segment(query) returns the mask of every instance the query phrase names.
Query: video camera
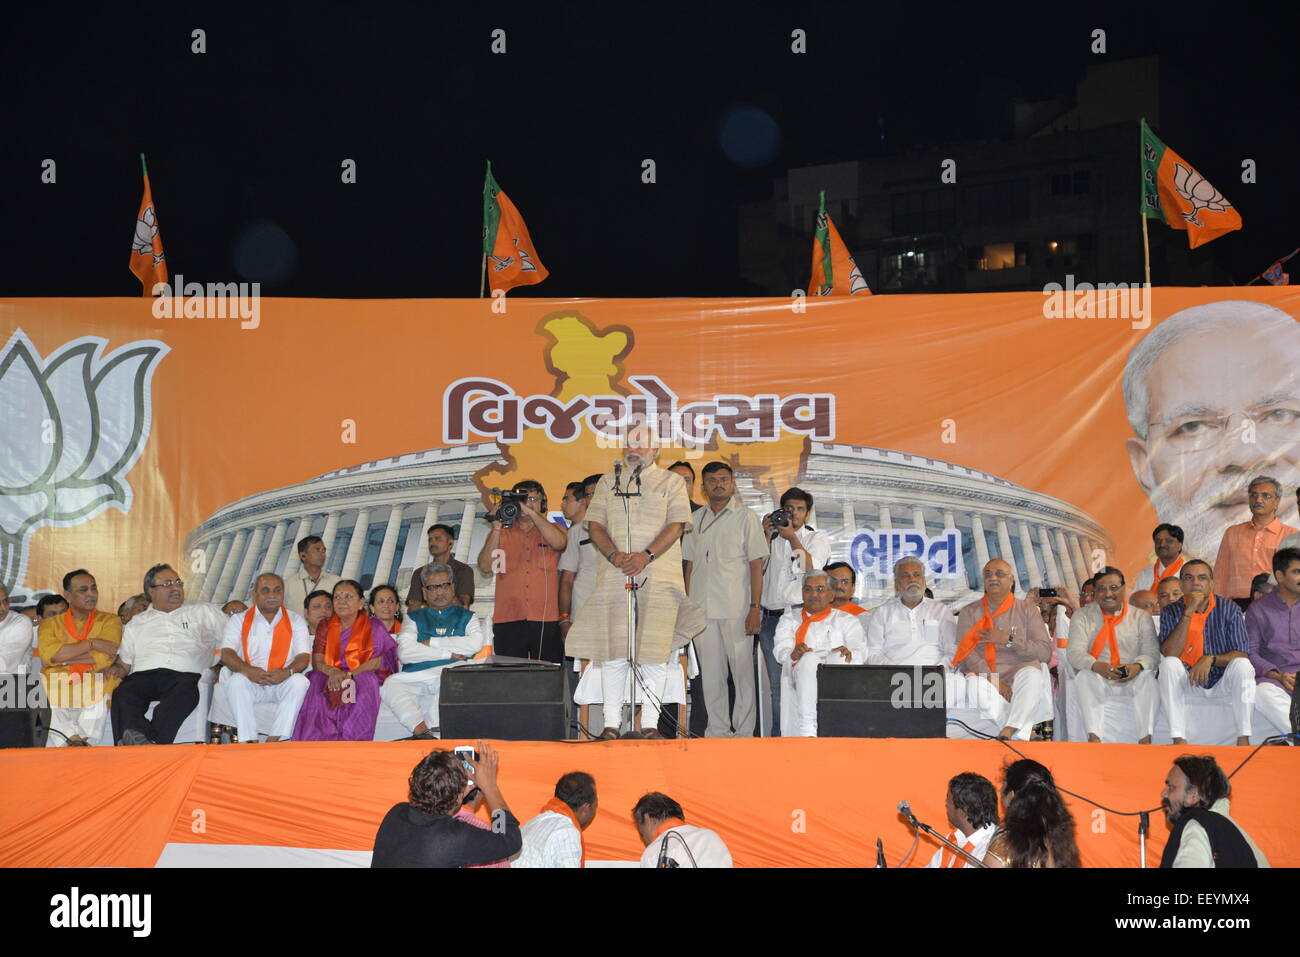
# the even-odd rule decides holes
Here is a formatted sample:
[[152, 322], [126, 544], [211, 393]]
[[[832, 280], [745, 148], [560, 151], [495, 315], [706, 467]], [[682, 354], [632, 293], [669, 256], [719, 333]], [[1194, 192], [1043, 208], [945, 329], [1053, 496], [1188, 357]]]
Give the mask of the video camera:
[[522, 506], [527, 500], [529, 492], [506, 491], [504, 492], [499, 489], [493, 489], [493, 493], [499, 500], [496, 510], [486, 516], [488, 522], [500, 522], [503, 527], [507, 528], [512, 526], [522, 515]]

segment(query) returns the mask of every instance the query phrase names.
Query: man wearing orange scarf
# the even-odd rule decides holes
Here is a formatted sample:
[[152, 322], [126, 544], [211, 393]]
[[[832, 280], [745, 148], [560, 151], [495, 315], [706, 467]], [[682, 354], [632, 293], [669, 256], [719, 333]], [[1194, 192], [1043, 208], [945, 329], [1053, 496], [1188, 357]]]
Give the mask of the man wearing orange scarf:
[[290, 737], [309, 684], [304, 674], [310, 664], [312, 640], [303, 617], [283, 607], [284, 581], [278, 574], [268, 572], [257, 576], [253, 586], [254, 608], [230, 617], [225, 629], [221, 660], [227, 670], [219, 683], [233, 710], [240, 741], [250, 743], [257, 741], [259, 728], [255, 708], [256, 703], [275, 703], [275, 715], [269, 727], [268, 742], [286, 740]]
[[[950, 778], [945, 804], [948, 819], [951, 829], [948, 839], [979, 860], [983, 859], [998, 826], [998, 798], [996, 789], [988, 779], [976, 773], [966, 772]], [[945, 846], [940, 846], [926, 866], [931, 869], [974, 867], [968, 860]]]
[[1039, 609], [1037, 588], [1031, 589], [1024, 600], [1015, 600], [1015, 570], [1003, 559], [991, 559], [983, 568], [984, 597], [961, 608], [956, 625], [957, 650], [950, 664], [958, 672], [950, 683], [949, 708], [977, 707], [984, 728], [1002, 738], [1028, 740], [1035, 724], [1054, 718], [1050, 676], [1047, 666], [1053, 648]]
[[1173, 744], [1188, 744], [1186, 702], [1189, 697], [1212, 701], [1231, 712], [1239, 746], [1249, 744], [1256, 686], [1254, 669], [1249, 660], [1249, 640], [1242, 612], [1234, 602], [1214, 592], [1214, 569], [1205, 561], [1196, 559], [1185, 562], [1179, 574], [1184, 599], [1169, 604], [1162, 612], [1159, 633], [1161, 655], [1158, 679], [1161, 703], [1167, 717]]
[[1183, 548], [1185, 533], [1181, 527], [1163, 522], [1152, 531], [1152, 539], [1155, 558], [1153, 563], [1143, 567], [1136, 576], [1133, 586], [1134, 591], [1150, 590], [1154, 592], [1162, 580], [1177, 579], [1184, 561]]
[[1114, 702], [1133, 712], [1139, 744], [1151, 744], [1158, 704], [1158, 694], [1154, 671], [1160, 657], [1154, 623], [1151, 614], [1125, 601], [1125, 579], [1119, 569], [1107, 565], [1095, 577], [1096, 601], [1078, 610], [1071, 618], [1066, 654], [1075, 673], [1071, 687], [1079, 702], [1081, 716], [1089, 741], [1101, 742], [1107, 703]]
[[633, 821], [646, 848], [640, 860], [640, 868], [668, 868], [687, 867], [710, 868], [729, 868], [733, 866], [731, 855], [724, 841], [715, 831], [687, 824], [682, 806], [666, 794], [650, 792], [640, 798], [632, 810]]
[[793, 684], [794, 727], [783, 722], [796, 736], [817, 736], [817, 669], [819, 664], [863, 664], [865, 659], [865, 635], [857, 619], [849, 613], [833, 608], [834, 584], [828, 572], [816, 569], [804, 574], [802, 587], [803, 605], [782, 616], [774, 636], [774, 655], [782, 667], [782, 682], [789, 681]]
[[43, 665], [42, 678], [51, 708], [51, 731], [46, 746], [90, 745], [99, 743], [108, 714], [106, 698], [117, 687], [118, 677], [104, 672], [112, 666], [122, 638], [121, 621], [115, 614], [99, 612], [97, 582], [86, 569], [77, 569], [64, 576], [62, 584], [67, 611], [42, 620], [38, 632], [38, 649]]
[[553, 797], [541, 808], [540, 813], [522, 825], [522, 847], [519, 855], [510, 862], [511, 868], [578, 868], [586, 866], [586, 853], [583, 833], [595, 818], [598, 806], [595, 781], [591, 775], [579, 770], [566, 774], [557, 781]]

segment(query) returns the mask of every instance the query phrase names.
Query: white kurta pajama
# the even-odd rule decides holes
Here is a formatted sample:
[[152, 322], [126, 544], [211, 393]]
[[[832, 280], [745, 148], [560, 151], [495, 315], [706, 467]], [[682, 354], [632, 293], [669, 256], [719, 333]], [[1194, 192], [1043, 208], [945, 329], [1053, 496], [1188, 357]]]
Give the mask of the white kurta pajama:
[[[291, 738], [299, 710], [309, 688], [309, 682], [304, 673], [298, 673], [275, 685], [257, 685], [241, 673], [225, 669], [221, 679], [230, 707], [233, 712], [240, 741], [255, 742], [258, 737], [258, 724], [255, 707], [257, 703], [275, 703], [276, 711], [268, 736], [286, 740]], [[283, 665], [287, 668], [299, 655], [311, 653], [313, 642], [303, 617], [281, 607], [269, 624], [263, 614], [254, 609], [248, 636], [248, 657], [245, 659], [242, 634], [245, 614], [230, 615], [225, 628], [223, 649], [230, 649], [238, 658], [255, 667], [270, 671], [269, 660], [273, 648], [274, 634], [284, 615], [288, 613], [292, 634], [289, 650]]]
[[[856, 617], [846, 612], [832, 608], [827, 618], [809, 623], [803, 641], [811, 650], [792, 663], [791, 655], [799, 640], [796, 634], [803, 620], [802, 609], [797, 609], [783, 616], [779, 622], [774, 637], [774, 655], [784, 668], [788, 669], [795, 690], [798, 725], [794, 731], [797, 736], [817, 737], [817, 669], [820, 664], [863, 664], [865, 659], [865, 639], [863, 630]], [[832, 650], [839, 647], [847, 647], [851, 653], [851, 660], [845, 660], [843, 653]]]
[[[439, 705], [441, 676], [446, 669], [468, 663], [484, 646], [484, 634], [479, 618], [454, 605], [441, 612], [429, 607], [412, 612], [404, 621], [397, 636], [398, 654], [403, 670], [389, 676], [380, 687], [381, 698], [406, 728], [413, 730], [422, 722], [431, 730], [440, 727]], [[441, 663], [408, 669], [412, 665], [424, 665], [431, 662]], [[462, 655], [464, 660], [451, 660], [453, 655]], [[448, 618], [448, 625], [439, 624], [442, 618]]]
[[1112, 664], [1109, 648], [1103, 647], [1095, 657], [1092, 650], [1104, 623], [1104, 614], [1099, 604], [1093, 602], [1079, 609], [1071, 618], [1066, 656], [1073, 670], [1072, 689], [1077, 696], [1086, 732], [1103, 738], [1105, 708], [1108, 702], [1118, 702], [1133, 710], [1139, 740], [1153, 734], [1159, 700], [1159, 690], [1154, 671], [1161, 657], [1151, 614], [1128, 604], [1123, 618], [1115, 627], [1116, 643], [1120, 664], [1140, 664], [1142, 669], [1137, 676], [1123, 682], [1107, 679], [1091, 669], [1098, 659]]
[[866, 659], [862, 663], [878, 665], [918, 666], [947, 664], [956, 648], [956, 619], [946, 605], [934, 599], [923, 598], [911, 610], [896, 596], [873, 610], [866, 620]]
[[0, 674], [26, 674], [31, 663], [34, 643], [34, 631], [31, 621], [26, 616], [11, 610], [0, 622]]
[[[663, 696], [669, 658], [705, 627], [702, 612], [685, 596], [680, 540], [675, 540], [636, 576], [636, 661], [639, 675], [634, 691], [637, 701], [646, 705], [641, 726], [649, 728], [657, 722], [658, 702]], [[597, 564], [591, 594], [578, 609], [565, 643], [566, 654], [600, 663], [606, 726], [615, 726], [616, 703], [627, 703], [629, 678], [626, 575], [603, 558]], [[688, 530], [691, 526], [691, 514], [685, 486], [678, 476], [651, 464], [640, 472], [640, 495], [625, 499], [614, 495], [612, 474], [601, 477], [586, 515], [586, 522], [602, 525], [618, 552], [642, 553], [668, 524], [681, 523]], [[622, 488], [635, 490], [631, 469], [623, 470]]]

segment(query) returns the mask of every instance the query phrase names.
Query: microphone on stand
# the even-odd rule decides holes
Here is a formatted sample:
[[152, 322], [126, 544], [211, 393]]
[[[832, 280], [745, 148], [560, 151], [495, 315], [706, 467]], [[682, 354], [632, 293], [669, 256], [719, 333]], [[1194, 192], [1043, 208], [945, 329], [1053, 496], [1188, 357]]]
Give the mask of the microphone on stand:
[[917, 821], [911, 810], [909, 802], [905, 801], [899, 801], [898, 808], [899, 813], [903, 815], [911, 826], [915, 828], [919, 826]]
[[614, 475], [614, 491], [617, 492], [621, 491], [620, 487], [623, 464], [621, 460], [617, 460], [613, 463]]
[[878, 869], [883, 869], [887, 868], [887, 865], [883, 849], [883, 845], [881, 839], [877, 838], [876, 843], [876, 863], [875, 867]]
[[639, 462], [633, 472], [632, 479], [636, 484], [637, 491], [640, 492], [641, 486], [641, 482], [640, 475], [644, 464]]

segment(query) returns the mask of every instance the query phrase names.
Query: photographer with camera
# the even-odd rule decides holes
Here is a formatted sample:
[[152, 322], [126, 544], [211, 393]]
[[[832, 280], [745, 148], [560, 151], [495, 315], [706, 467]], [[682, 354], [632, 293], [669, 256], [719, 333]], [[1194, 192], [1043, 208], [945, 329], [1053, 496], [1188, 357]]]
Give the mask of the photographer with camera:
[[831, 545], [828, 535], [805, 523], [813, 507], [813, 495], [797, 487], [792, 487], [781, 496], [779, 509], [765, 516], [762, 521], [763, 532], [770, 540], [768, 561], [764, 572], [761, 605], [762, 618], [759, 639], [771, 691], [772, 718], [770, 736], [780, 736], [781, 666], [774, 653], [774, 638], [780, 618], [789, 611], [802, 607], [802, 579], [807, 571], [823, 568], [830, 559]]
[[493, 648], [495, 654], [510, 657], [539, 659], [561, 664], [564, 657], [558, 606], [559, 558], [568, 542], [567, 531], [546, 518], [546, 494], [540, 482], [524, 480], [515, 484], [510, 492], [503, 494], [496, 510], [487, 516], [492, 526], [476, 562], [483, 575], [497, 574], [493, 623]]
[[1071, 617], [1066, 654], [1075, 673], [1072, 690], [1077, 694], [1089, 742], [1101, 742], [1106, 702], [1121, 697], [1134, 711], [1140, 744], [1150, 744], [1158, 705], [1158, 688], [1155, 676], [1159, 653], [1155, 626], [1149, 613], [1133, 607], [1124, 599], [1125, 581], [1121, 570], [1107, 566], [1094, 577], [1096, 601], [1081, 608]]
[[[508, 858], [521, 850], [522, 838], [519, 822], [510, 810], [498, 784], [499, 754], [488, 744], [479, 741], [477, 752], [456, 752], [438, 749], [428, 753], [410, 774], [408, 800], [397, 804], [388, 811], [376, 834], [371, 863], [372, 868], [401, 867], [457, 868], [484, 864]], [[491, 814], [493, 826], [486, 829], [456, 818], [456, 814], [477, 789]]]

